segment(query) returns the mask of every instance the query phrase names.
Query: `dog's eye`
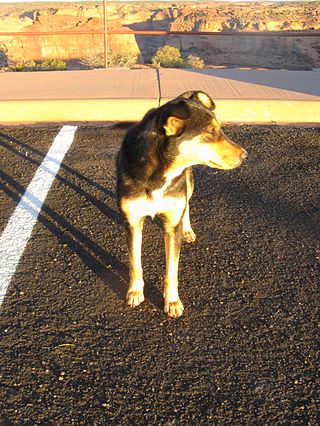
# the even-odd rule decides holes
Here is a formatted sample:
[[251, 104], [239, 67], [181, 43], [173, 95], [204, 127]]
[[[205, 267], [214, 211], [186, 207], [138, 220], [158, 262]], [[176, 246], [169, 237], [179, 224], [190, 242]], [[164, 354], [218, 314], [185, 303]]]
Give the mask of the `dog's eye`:
[[211, 129], [207, 129], [206, 133], [208, 137], [212, 138], [214, 136], [215, 138], [219, 136], [219, 132], [216, 132], [218, 131], [214, 128], [209, 128]]
[[206, 129], [206, 133], [213, 134], [215, 135], [217, 133], [217, 129], [213, 126], [211, 126]]
[[219, 140], [220, 132], [218, 131], [217, 133], [217, 129], [213, 128], [208, 128], [203, 135], [203, 141], [206, 142], [212, 143]]

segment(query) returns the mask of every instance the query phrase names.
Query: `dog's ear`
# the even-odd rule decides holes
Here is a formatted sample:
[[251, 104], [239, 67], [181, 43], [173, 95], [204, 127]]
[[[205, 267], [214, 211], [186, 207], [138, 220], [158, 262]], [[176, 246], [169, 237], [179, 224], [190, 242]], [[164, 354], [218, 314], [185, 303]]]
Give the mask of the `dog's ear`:
[[187, 120], [191, 115], [190, 110], [186, 102], [181, 100], [180, 102], [174, 103], [168, 105], [168, 109], [166, 112], [166, 117], [163, 127], [165, 130], [166, 136], [176, 136], [182, 132], [185, 124], [185, 120]]
[[203, 105], [207, 108], [213, 111], [215, 108], [215, 104], [211, 97], [207, 94], [205, 92], [199, 91], [188, 91], [179, 96], [185, 99], [193, 99], [197, 100]]

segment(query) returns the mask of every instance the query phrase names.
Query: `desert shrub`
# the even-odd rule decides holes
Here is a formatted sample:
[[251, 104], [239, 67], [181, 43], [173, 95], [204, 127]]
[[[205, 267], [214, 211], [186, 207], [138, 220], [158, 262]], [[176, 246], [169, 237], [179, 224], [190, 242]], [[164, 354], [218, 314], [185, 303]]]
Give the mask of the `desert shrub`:
[[80, 63], [85, 66], [91, 69], [96, 68], [102, 68], [104, 65], [104, 55], [102, 52], [98, 52], [100, 53], [89, 55], [88, 55], [81, 60]]
[[12, 71], [18, 72], [25, 71], [42, 71], [61, 70], [65, 70], [66, 68], [66, 64], [63, 60], [55, 59], [46, 59], [40, 63], [36, 63], [36, 62], [32, 60], [28, 61], [21, 61], [10, 65], [9, 70]]
[[11, 71], [21, 72], [22, 71], [32, 71], [36, 69], [37, 69], [38, 65], [33, 60], [27, 61], [22, 60], [14, 64], [10, 64], [9, 69]]
[[187, 59], [187, 65], [192, 68], [203, 68], [204, 66], [204, 61], [200, 58], [196, 56], [192, 55], [189, 55]]
[[152, 58], [152, 64], [157, 68], [163, 67], [166, 68], [180, 68], [184, 66], [185, 65], [179, 49], [172, 46], [166, 45], [167, 46], [160, 47]]
[[40, 65], [40, 66], [42, 70], [66, 70], [66, 64], [63, 60], [59, 59], [44, 59]]
[[[130, 68], [134, 66], [137, 62], [137, 56], [129, 53], [128, 54], [120, 53], [115, 54], [108, 52], [108, 67], [121, 67]], [[102, 68], [104, 65], [104, 55], [101, 51], [100, 53], [88, 56], [81, 60], [81, 64], [89, 68]]]
[[137, 62], [137, 56], [129, 53], [128, 54], [118, 53], [116, 54], [108, 54], [108, 66], [113, 67], [119, 67], [132, 68]]

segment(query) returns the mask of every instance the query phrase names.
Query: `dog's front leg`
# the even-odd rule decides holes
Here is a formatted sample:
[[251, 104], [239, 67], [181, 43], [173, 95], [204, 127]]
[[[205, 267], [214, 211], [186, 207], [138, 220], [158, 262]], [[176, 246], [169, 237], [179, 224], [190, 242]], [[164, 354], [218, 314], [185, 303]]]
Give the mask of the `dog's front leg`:
[[182, 223], [181, 221], [175, 226], [165, 226], [165, 239], [166, 261], [166, 273], [164, 287], [164, 312], [168, 314], [171, 317], [177, 317], [181, 316], [184, 309], [179, 297], [178, 290], [178, 268], [181, 244], [182, 236]]
[[141, 257], [142, 235], [143, 223], [142, 219], [139, 224], [134, 226], [128, 225], [127, 232], [127, 238], [129, 255], [130, 269], [130, 283], [126, 298], [128, 304], [132, 307], [137, 306], [144, 301], [144, 295], [143, 291], [144, 285], [142, 268]]

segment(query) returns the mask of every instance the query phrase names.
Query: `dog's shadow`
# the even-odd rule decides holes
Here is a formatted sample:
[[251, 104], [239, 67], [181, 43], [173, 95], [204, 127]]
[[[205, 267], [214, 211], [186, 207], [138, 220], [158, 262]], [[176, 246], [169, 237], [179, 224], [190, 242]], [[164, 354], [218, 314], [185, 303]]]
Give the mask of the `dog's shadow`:
[[[40, 223], [46, 227], [58, 240], [63, 245], [65, 245], [80, 258], [84, 265], [96, 274], [103, 283], [106, 286], [122, 301], [126, 301], [126, 294], [129, 282], [129, 273], [127, 264], [122, 262], [114, 255], [102, 247], [87, 235], [68, 221], [65, 217], [58, 213], [51, 207], [47, 203], [43, 203], [40, 214], [28, 205], [28, 211], [36, 217]], [[110, 219], [111, 219], [115, 226], [120, 224], [120, 229], [123, 230], [123, 240], [125, 245], [125, 237], [124, 220], [120, 214], [95, 197], [90, 195], [81, 188], [59, 175], [58, 180], [82, 195], [86, 194], [89, 201]], [[26, 192], [26, 188], [6, 172], [2, 172], [1, 176], [3, 191], [9, 197], [17, 204], [20, 202], [22, 195], [29, 196]], [[155, 306], [160, 309], [162, 308], [162, 295], [152, 282], [147, 281], [145, 291], [146, 298]], [[115, 194], [106, 189], [111, 196], [115, 197]], [[68, 172], [72, 174], [72, 169], [68, 166]], [[77, 176], [79, 179], [79, 174], [77, 171]]]

